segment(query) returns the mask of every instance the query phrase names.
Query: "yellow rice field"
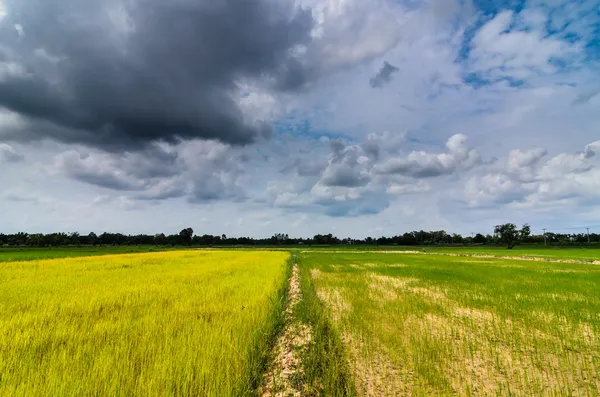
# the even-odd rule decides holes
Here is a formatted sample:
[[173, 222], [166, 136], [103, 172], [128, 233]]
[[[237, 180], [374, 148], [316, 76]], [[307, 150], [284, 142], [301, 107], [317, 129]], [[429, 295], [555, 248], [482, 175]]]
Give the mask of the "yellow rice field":
[[60, 259], [4, 263], [0, 268], [0, 396], [163, 396], [182, 395], [207, 396], [251, 395], [256, 391], [269, 351], [269, 342], [279, 326], [283, 292], [286, 282], [288, 253], [274, 252], [178, 251], [173, 252]]

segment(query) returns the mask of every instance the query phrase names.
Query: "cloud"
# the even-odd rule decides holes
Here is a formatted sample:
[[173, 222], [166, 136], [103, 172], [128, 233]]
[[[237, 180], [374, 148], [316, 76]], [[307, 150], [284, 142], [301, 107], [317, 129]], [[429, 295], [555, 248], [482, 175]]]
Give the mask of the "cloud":
[[532, 150], [522, 151], [517, 149], [509, 152], [506, 170], [523, 182], [529, 182], [535, 180], [537, 169], [536, 167], [544, 156], [548, 153], [546, 149], [541, 148], [531, 149]]
[[344, 69], [376, 58], [393, 48], [401, 39], [402, 31], [398, 16], [406, 11], [402, 4], [398, 2], [383, 0], [300, 0], [301, 3], [311, 8], [315, 23], [312, 31], [313, 43], [307, 50], [309, 61], [322, 73], [339, 69]]
[[390, 82], [393, 74], [399, 71], [397, 67], [392, 65], [386, 61], [383, 65], [378, 73], [374, 77], [370, 79], [370, 83], [371, 87], [376, 88], [380, 88]]
[[[393, 134], [386, 132], [380, 134], [370, 133], [364, 142], [349, 144], [340, 139], [329, 140], [330, 152], [328, 162], [316, 179], [314, 175], [302, 175], [298, 170], [284, 182], [270, 181], [268, 189], [269, 201], [273, 206], [300, 211], [309, 211], [320, 212], [333, 217], [352, 217], [378, 213], [388, 208], [393, 199], [423, 193], [432, 189], [431, 185], [422, 179], [424, 170], [404, 174], [382, 173], [381, 169], [389, 164], [398, 160], [398, 150], [404, 144], [405, 134]], [[454, 170], [447, 169], [441, 174], [448, 175], [458, 170], [466, 170], [479, 163], [480, 157], [476, 151], [466, 146], [466, 137], [458, 135], [449, 139], [447, 144], [453, 160], [448, 159], [449, 154], [437, 154], [421, 152], [423, 156], [437, 159], [436, 169], [443, 164], [448, 167], [455, 167]]]
[[296, 7], [289, 1], [250, 0], [242, 2], [228, 0], [212, 3], [183, 0], [167, 3], [158, 0], [104, 1], [47, 0], [41, 5], [26, 1], [13, 3], [9, 17], [15, 15], [27, 35], [17, 40], [0, 29], [3, 46], [0, 52], [0, 106], [29, 119], [31, 125], [2, 132], [6, 139], [25, 140], [48, 138], [70, 143], [79, 143], [119, 151], [144, 148], [151, 142], [161, 141], [175, 143], [182, 139], [213, 139], [233, 144], [246, 144], [271, 133], [271, 126], [241, 111], [237, 82], [250, 81], [284, 90], [293, 90], [305, 83], [303, 68], [293, 49], [309, 42], [313, 23], [310, 11]]
[[[166, 193], [162, 192], [165, 188], [172, 192], [172, 188], [167, 189], [166, 181], [177, 178], [185, 169], [185, 164], [176, 151], [171, 148], [152, 145], [143, 152], [126, 152], [122, 154], [114, 154], [96, 150], [82, 149], [70, 149], [55, 156], [51, 171], [57, 174], [62, 174], [72, 179], [88, 184], [116, 191], [142, 191], [151, 190], [138, 197], [143, 196], [147, 199], [153, 196], [168, 198]], [[151, 193], [156, 190], [160, 192]]]
[[576, 201], [600, 200], [600, 170], [594, 156], [596, 150], [600, 149], [600, 140], [585, 146], [585, 151], [576, 153], [559, 153], [542, 162], [547, 153], [545, 149], [538, 148], [525, 151], [517, 150], [512, 150], [509, 154], [504, 168], [473, 177], [465, 184], [465, 195], [469, 205], [476, 207], [494, 204], [518, 203], [531, 206], [566, 199], [572, 199]]
[[18, 24], [15, 24], [14, 27], [16, 32], [19, 37], [24, 37], [25, 33], [23, 28], [22, 25]]
[[8, 144], [0, 143], [0, 162], [11, 163], [17, 163], [22, 162], [26, 159], [24, 155], [17, 152], [13, 147]]
[[132, 199], [144, 201], [159, 201], [183, 197], [188, 193], [187, 183], [179, 178], [174, 178], [172, 179], [167, 179], [161, 180], [146, 190], [138, 194], [132, 196]]
[[479, 176], [472, 177], [465, 185], [465, 194], [466, 200], [471, 207], [477, 207], [493, 205], [502, 205], [521, 201], [529, 194], [535, 191], [535, 185], [522, 183], [506, 174], [497, 172], [499, 173], [490, 173]]
[[593, 99], [595, 97], [600, 94], [600, 89], [589, 91], [588, 92], [580, 94], [577, 97], [573, 102], [573, 105], [582, 105], [587, 103]]
[[482, 77], [493, 81], [498, 79], [509, 78], [520, 80], [526, 79], [540, 75], [553, 73], [558, 70], [557, 62], [570, 62], [578, 57], [581, 50], [578, 45], [547, 34], [545, 24], [548, 18], [545, 14], [533, 13], [528, 14], [531, 18], [525, 18], [521, 27], [517, 22], [517, 14], [509, 9], [499, 13], [477, 31], [471, 42], [471, 50], [469, 58], [471, 70], [476, 73], [480, 73]]
[[584, 157], [587, 158], [591, 158], [595, 156], [597, 152], [600, 152], [600, 140], [599, 140], [586, 145], [584, 152]]
[[334, 141], [332, 145], [333, 153], [328, 165], [321, 176], [320, 183], [329, 187], [358, 187], [367, 185], [371, 179], [372, 160], [369, 156], [377, 157], [377, 153], [372, 150], [366, 153], [363, 147], [356, 145], [346, 147], [339, 141]]
[[186, 171], [181, 176], [190, 183], [190, 189], [187, 196], [189, 203], [204, 203], [224, 200], [243, 201], [246, 196], [245, 188], [242, 184], [241, 179], [245, 172], [245, 165], [247, 161], [246, 152], [242, 149], [234, 148], [216, 141], [194, 141], [182, 146], [179, 152], [186, 165]]
[[129, 195], [129, 200], [158, 201], [184, 197], [191, 203], [202, 203], [219, 200], [242, 200], [245, 196], [244, 190], [238, 179], [243, 175], [244, 152], [216, 141], [192, 141], [178, 146], [153, 145], [143, 152], [135, 151], [120, 154], [88, 149], [68, 150], [55, 156], [51, 171], [69, 178], [110, 191], [114, 191]]
[[8, 201], [32, 203], [36, 203], [40, 201], [40, 196], [29, 191], [25, 191], [22, 189], [17, 188], [13, 188], [3, 192], [0, 195], [0, 199]]
[[107, 154], [99, 153], [82, 153], [74, 150], [70, 150], [55, 157], [54, 170], [63, 173], [68, 177], [81, 182], [113, 190], [124, 191], [130, 191], [143, 190], [146, 184], [143, 180], [136, 178], [127, 172], [120, 169], [117, 161]]
[[426, 178], [435, 177], [452, 174], [458, 170], [468, 170], [482, 163], [481, 156], [478, 151], [467, 146], [467, 137], [462, 134], [456, 134], [449, 138], [446, 144], [448, 151], [447, 153], [437, 154], [429, 153], [422, 151], [413, 151], [408, 156], [391, 158], [381, 165], [376, 166], [375, 171], [379, 174], [393, 174], [404, 175], [419, 178]]

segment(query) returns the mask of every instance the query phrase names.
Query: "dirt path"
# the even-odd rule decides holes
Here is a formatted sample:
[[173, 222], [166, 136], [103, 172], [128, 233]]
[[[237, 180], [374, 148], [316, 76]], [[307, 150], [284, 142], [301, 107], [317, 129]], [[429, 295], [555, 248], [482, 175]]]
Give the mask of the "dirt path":
[[294, 308], [302, 298], [300, 286], [300, 273], [297, 263], [293, 268], [292, 275], [289, 282], [289, 299], [285, 315], [285, 327], [278, 339], [273, 352], [274, 360], [270, 368], [264, 375], [260, 395], [264, 396], [285, 397], [292, 396], [297, 397], [301, 396], [306, 388], [302, 380], [303, 370], [300, 358], [301, 351], [305, 348], [311, 340], [312, 333], [310, 327], [293, 319]]
[[600, 265], [600, 260], [584, 260], [562, 259], [546, 257], [522, 256], [515, 256], [493, 255], [486, 254], [466, 253], [429, 252], [409, 250], [401, 251], [403, 250], [366, 250], [362, 251], [354, 250], [332, 250], [328, 251], [320, 250], [316, 251], [302, 251], [302, 253], [368, 253], [391, 254], [409, 254], [432, 255], [438, 255], [458, 257], [488, 258], [499, 259], [506, 259], [551, 262], [563, 263], [582, 264], [589, 264]]

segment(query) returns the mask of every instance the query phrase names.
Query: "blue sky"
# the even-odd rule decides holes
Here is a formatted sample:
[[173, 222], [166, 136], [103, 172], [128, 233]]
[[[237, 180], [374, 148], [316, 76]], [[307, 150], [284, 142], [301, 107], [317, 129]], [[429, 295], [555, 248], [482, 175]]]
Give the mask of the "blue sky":
[[[243, 16], [226, 4], [216, 10], [185, 0], [178, 3], [190, 18], [190, 26], [206, 26], [206, 13], [215, 23], [193, 34], [206, 36], [195, 46], [187, 37], [188, 31], [146, 12], [154, 6], [166, 15], [180, 15], [176, 6], [116, 0], [77, 5], [71, 0], [48, 0], [44, 15], [35, 0], [0, 1], [0, 91], [24, 93], [18, 97], [0, 93], [0, 232], [117, 231], [128, 233], [175, 232], [190, 225], [199, 233], [264, 236], [280, 232], [301, 236], [332, 232], [342, 237], [391, 235], [415, 229], [443, 229], [459, 233], [488, 232], [499, 222], [531, 223], [534, 232], [600, 225], [600, 8], [597, 1], [338, 0], [254, 1]], [[68, 21], [67, 28], [57, 29], [56, 21]], [[249, 30], [259, 38], [247, 39]]]

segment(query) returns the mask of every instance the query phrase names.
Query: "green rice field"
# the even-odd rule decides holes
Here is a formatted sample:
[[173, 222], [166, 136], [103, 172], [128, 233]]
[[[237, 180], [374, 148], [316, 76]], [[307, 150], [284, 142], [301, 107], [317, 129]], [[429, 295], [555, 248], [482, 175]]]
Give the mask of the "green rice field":
[[600, 266], [594, 265], [438, 255], [364, 253], [342, 253], [336, 254], [304, 253], [300, 260], [305, 277], [309, 277], [342, 343], [358, 395], [573, 395], [596, 396], [600, 394]]
[[0, 396], [466, 396], [600, 396], [600, 269], [597, 249], [567, 248], [563, 249], [480, 247], [331, 247], [291, 249], [171, 250], [158, 253], [156, 247], [98, 247], [0, 250]]

